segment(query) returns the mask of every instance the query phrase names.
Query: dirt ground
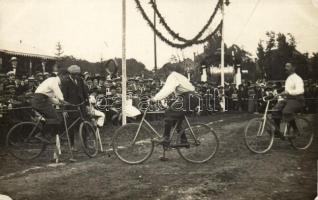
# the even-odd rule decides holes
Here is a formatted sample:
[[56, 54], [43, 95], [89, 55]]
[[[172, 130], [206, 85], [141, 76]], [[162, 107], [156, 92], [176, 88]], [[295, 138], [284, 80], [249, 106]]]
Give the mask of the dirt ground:
[[[0, 156], [0, 194], [8, 195], [15, 200], [30, 200], [63, 199], [71, 200], [134, 199], [138, 200], [149, 199], [193, 200], [198, 199], [231, 200], [261, 200], [265, 199], [280, 200], [313, 200], [317, 192], [316, 186], [317, 168], [318, 142], [316, 137], [311, 148], [305, 151], [295, 151], [288, 142], [276, 139], [271, 151], [263, 155], [257, 155], [250, 152], [245, 146], [243, 140], [243, 129], [249, 119], [254, 116], [247, 114], [217, 114], [213, 116], [198, 119], [206, 123], [215, 121], [211, 126], [216, 130], [220, 140], [220, 147], [216, 156], [206, 164], [190, 164], [179, 157], [175, 150], [167, 152], [169, 160], [164, 163], [158, 159], [162, 153], [162, 148], [157, 147], [151, 158], [143, 164], [131, 166], [124, 163], [117, 159], [111, 151], [107, 153], [101, 153], [95, 158], [90, 159], [80, 152], [76, 154], [77, 162], [73, 163], [67, 162], [67, 152], [63, 161], [59, 166], [51, 165], [49, 159], [52, 155], [52, 150], [47, 150], [43, 156], [30, 162], [21, 162], [13, 158], [2, 149]], [[104, 148], [109, 149], [109, 142], [112, 129], [108, 128], [103, 134]], [[311, 120], [317, 122], [316, 118]]]

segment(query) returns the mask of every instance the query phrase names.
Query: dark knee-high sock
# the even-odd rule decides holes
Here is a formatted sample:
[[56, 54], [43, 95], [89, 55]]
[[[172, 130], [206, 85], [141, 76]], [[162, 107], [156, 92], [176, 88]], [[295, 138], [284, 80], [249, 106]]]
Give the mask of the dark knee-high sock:
[[275, 126], [276, 131], [279, 131], [280, 127], [280, 125], [281, 119], [273, 119]]
[[291, 127], [295, 130], [298, 130], [295, 120], [291, 120], [289, 123]]
[[164, 137], [169, 138], [170, 136], [170, 132], [173, 125], [173, 122], [171, 121], [166, 121], [165, 124], [165, 129], [163, 137], [164, 135]]

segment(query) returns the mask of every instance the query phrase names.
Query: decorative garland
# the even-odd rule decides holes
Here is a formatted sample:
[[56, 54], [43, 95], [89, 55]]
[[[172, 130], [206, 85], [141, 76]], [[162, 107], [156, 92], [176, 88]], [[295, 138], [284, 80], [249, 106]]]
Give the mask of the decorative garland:
[[173, 42], [168, 39], [159, 31], [155, 27], [151, 20], [148, 17], [146, 13], [142, 7], [139, 1], [140, 0], [135, 0], [137, 7], [141, 13], [143, 17], [147, 22], [148, 24], [159, 38], [164, 42], [169, 45], [173, 47], [183, 49], [187, 47], [191, 46], [195, 44], [201, 44], [206, 42], [211, 38], [212, 38], [215, 33], [222, 27], [223, 22], [221, 21], [215, 30], [210, 34], [203, 39], [199, 40], [190, 40], [182, 44]]
[[154, 25], [148, 17], [141, 5], [139, 1], [140, 0], [135, 0], [137, 7], [140, 11], [143, 17], [147, 22], [148, 24], [153, 30], [158, 37], [164, 42], [169, 45], [173, 47], [182, 49], [193, 45], [196, 44], [201, 44], [208, 41], [209, 39], [213, 37], [216, 32], [222, 27], [223, 21], [221, 21], [215, 30], [210, 34], [203, 39], [201, 40], [190, 40], [182, 44], [173, 42], [166, 38], [161, 32], [156, 29]]
[[180, 41], [185, 42], [195, 41], [199, 39], [205, 32], [207, 29], [211, 24], [216, 14], [221, 7], [223, 2], [223, 0], [219, 0], [217, 3], [215, 8], [212, 14], [205, 25], [201, 30], [193, 39], [189, 40], [186, 39], [180, 36], [179, 35], [179, 34], [173, 31], [168, 25], [165, 20], [162, 16], [158, 9], [156, 3], [155, 4], [154, 0], [150, 0], [149, 4], [150, 3], [156, 14], [159, 18], [159, 22], [161, 23], [171, 36], [172, 36]]

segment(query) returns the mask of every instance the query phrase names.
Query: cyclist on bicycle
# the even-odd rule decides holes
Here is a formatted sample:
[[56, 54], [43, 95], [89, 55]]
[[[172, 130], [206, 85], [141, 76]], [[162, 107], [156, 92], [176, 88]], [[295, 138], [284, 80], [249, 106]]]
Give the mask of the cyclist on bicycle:
[[[32, 107], [36, 110], [40, 112], [45, 118], [46, 120], [55, 121], [58, 125], [61, 121], [61, 120], [58, 116], [56, 111], [52, 104], [66, 103], [68, 103], [64, 101], [63, 95], [60, 88], [61, 82], [61, 78], [58, 76], [54, 77], [52, 77], [48, 78], [41, 83], [40, 84], [35, 91], [35, 93], [31, 101]], [[47, 140], [42, 136], [44, 135], [38, 135], [37, 137], [43, 141], [47, 142]]]
[[288, 75], [288, 78], [286, 79], [285, 86], [285, 91], [280, 94], [286, 97], [285, 98], [284, 100], [280, 100], [274, 107], [274, 111], [272, 116], [274, 120], [275, 124], [275, 136], [280, 137], [282, 137], [282, 135], [279, 130], [280, 130], [280, 123], [282, 118], [286, 123], [290, 124], [288, 128], [292, 127], [296, 133], [298, 131], [294, 118], [294, 114], [297, 112], [301, 111], [304, 106], [304, 83], [301, 77], [296, 74], [295, 71], [296, 67], [291, 63], [289, 62], [285, 64], [285, 69]]
[[[157, 139], [155, 141], [161, 144], [165, 144], [165, 145], [169, 144], [170, 132], [172, 127], [178, 122], [177, 131], [180, 132], [182, 128], [182, 123], [186, 111], [194, 110], [197, 105], [197, 98], [193, 98], [194, 96], [195, 87], [191, 83], [185, 76], [180, 73], [181, 67], [177, 66], [173, 66], [169, 71], [169, 75], [163, 87], [155, 96], [151, 98], [151, 101], [154, 102], [161, 100], [167, 97], [174, 92], [177, 97], [175, 101], [170, 104], [168, 108], [165, 112], [165, 128], [163, 138]], [[187, 139], [185, 133], [181, 133], [181, 143], [187, 143]]]

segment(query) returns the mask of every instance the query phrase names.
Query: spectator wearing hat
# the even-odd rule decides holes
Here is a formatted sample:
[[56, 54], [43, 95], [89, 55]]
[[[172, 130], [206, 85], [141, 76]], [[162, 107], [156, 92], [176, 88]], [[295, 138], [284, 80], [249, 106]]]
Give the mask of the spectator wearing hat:
[[43, 78], [44, 80], [50, 77], [50, 74], [48, 72], [44, 72], [43, 74]]
[[7, 71], [8, 83], [10, 85], [15, 85], [15, 81], [16, 77], [14, 71], [9, 71], [8, 73]]
[[86, 80], [90, 78], [90, 77], [89, 73], [86, 71], [83, 73], [84, 79], [84, 81], [88, 81]]
[[94, 76], [96, 77], [93, 78], [93, 88], [94, 88], [98, 89], [99, 85], [99, 77]]
[[37, 84], [39, 84], [44, 80], [43, 75], [43, 73], [39, 72], [37, 72], [35, 76], [35, 77]]
[[52, 70], [51, 77], [56, 77], [58, 74], [58, 65], [55, 63], [53, 66]]
[[15, 95], [16, 89], [15, 85], [11, 84], [10, 84], [5, 87], [7, 95], [11, 96], [12, 97]]
[[11, 67], [11, 71], [12, 71], [15, 76], [16, 74], [18, 63], [18, 61], [16, 57], [11, 57], [10, 61]]
[[93, 82], [91, 78], [90, 77], [86, 79], [85, 83], [87, 86], [89, 92], [91, 92], [91, 91], [93, 88]]

